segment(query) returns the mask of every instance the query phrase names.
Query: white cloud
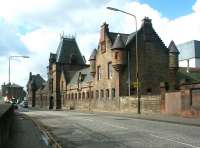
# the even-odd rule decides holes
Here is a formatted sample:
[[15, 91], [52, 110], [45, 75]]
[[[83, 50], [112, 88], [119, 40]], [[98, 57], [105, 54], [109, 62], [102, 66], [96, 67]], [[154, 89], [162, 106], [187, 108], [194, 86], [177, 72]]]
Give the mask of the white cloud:
[[[77, 42], [82, 53], [86, 56], [86, 60], [88, 59], [92, 50], [97, 47], [100, 27], [105, 20], [109, 25], [111, 31], [129, 33], [135, 31], [135, 22], [130, 16], [110, 11], [106, 9], [107, 6], [111, 6], [125, 10], [136, 15], [138, 19], [138, 28], [140, 27], [142, 19], [146, 16], [151, 17], [154, 28], [167, 46], [172, 38], [177, 43], [179, 43], [194, 39], [200, 40], [200, 10], [200, 0], [198, 0], [193, 7], [193, 12], [187, 15], [171, 20], [166, 17], [162, 16], [161, 12], [157, 11], [147, 4], [142, 4], [137, 1], [107, 0], [97, 1], [99, 0], [83, 0], [78, 2], [71, 0], [28, 0], [0, 0], [0, 17], [5, 21], [12, 26], [16, 25], [14, 31], [7, 34], [15, 34], [18, 41], [22, 41], [12, 45], [13, 41], [9, 40], [10, 36], [6, 37], [14, 48], [16, 47], [16, 44], [20, 44], [26, 47], [28, 52], [24, 53], [29, 55], [31, 58], [26, 60], [13, 62], [12, 70], [14, 71], [14, 76], [12, 76], [12, 80], [17, 83], [25, 85], [31, 70], [34, 74], [39, 72], [42, 76], [46, 76], [46, 67], [48, 63], [49, 53], [54, 52], [55, 54], [60, 38], [59, 34], [64, 31], [66, 35], [75, 35], [76, 33]], [[0, 60], [0, 70], [1, 72], [0, 83], [6, 80], [7, 74], [7, 61]], [[17, 28], [21, 27], [27, 31], [23, 34], [21, 30], [17, 30]], [[9, 54], [24, 54], [19, 52], [13, 52]], [[1, 58], [5, 58], [5, 56]]]
[[193, 7], [194, 12], [199, 13], [200, 13], [200, 0], [197, 0]]

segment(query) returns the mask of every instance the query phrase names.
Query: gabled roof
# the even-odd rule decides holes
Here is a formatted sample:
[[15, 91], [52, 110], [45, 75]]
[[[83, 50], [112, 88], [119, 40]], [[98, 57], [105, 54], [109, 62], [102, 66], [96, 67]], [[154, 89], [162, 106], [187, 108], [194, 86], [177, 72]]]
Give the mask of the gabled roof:
[[70, 38], [62, 37], [60, 42], [56, 53], [57, 57], [56, 58], [56, 62], [64, 64], [70, 64], [71, 62], [72, 57], [75, 58], [76, 62], [76, 64], [83, 65], [85, 65], [85, 62], [81, 54], [77, 44], [75, 38]]
[[78, 71], [76, 71], [76, 72], [69, 82], [68, 84], [73, 84], [73, 85], [78, 83], [78, 81], [80, 74], [84, 76], [84, 77], [80, 83], [84, 83], [89, 82], [93, 80], [93, 78], [90, 73], [90, 67], [88, 67], [83, 69], [82, 69]]
[[49, 63], [50, 62], [51, 63], [55, 63], [56, 61], [56, 54], [52, 53], [50, 53]]
[[128, 39], [127, 37], [126, 45], [128, 45], [133, 39], [134, 37], [135, 39], [136, 33], [137, 32], [132, 32], [134, 33], [129, 34]]
[[45, 80], [39, 75], [41, 74], [32, 75], [32, 73], [30, 73], [29, 79], [27, 85], [27, 87], [29, 87], [29, 83], [33, 89], [33, 86], [35, 90], [36, 88], [36, 90], [42, 87], [42, 86], [45, 82]]
[[124, 49], [125, 48], [125, 44], [123, 40], [122, 39], [120, 34], [118, 34], [114, 42], [114, 44], [113, 44], [111, 49]]
[[91, 60], [95, 60], [96, 58], [97, 50], [95, 48], [92, 52], [91, 56], [90, 54], [89, 62]]
[[179, 52], [173, 40], [170, 42], [168, 49], [169, 47], [169, 52], [172, 53], [179, 53]]

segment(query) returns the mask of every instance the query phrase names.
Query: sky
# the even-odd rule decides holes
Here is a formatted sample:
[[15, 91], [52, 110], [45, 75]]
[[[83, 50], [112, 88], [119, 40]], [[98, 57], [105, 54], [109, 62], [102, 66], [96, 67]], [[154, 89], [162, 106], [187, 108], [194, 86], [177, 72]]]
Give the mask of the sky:
[[135, 24], [134, 19], [127, 15], [111, 11], [106, 9], [107, 6], [111, 6], [132, 13], [137, 16], [138, 28], [141, 26], [142, 19], [146, 16], [152, 19], [153, 26], [167, 47], [172, 39], [177, 44], [192, 40], [200, 40], [200, 0], [83, 0], [79, 1], [71, 0], [0, 0], [0, 80], [0, 84], [7, 83], [8, 81], [8, 56], [25, 55], [31, 57], [27, 59], [19, 58], [15, 58], [11, 59], [11, 81], [25, 87], [29, 77], [29, 72], [35, 74], [39, 73], [42, 77], [47, 78], [47, 70], [48, 60], [50, 52], [55, 53], [60, 40], [60, 35], [64, 33], [65, 36], [75, 36], [79, 47], [82, 53], [86, 58], [88, 60], [92, 50], [98, 46], [99, 34], [100, 26], [106, 21], [109, 25], [109, 29], [114, 32], [129, 33], [135, 31]]

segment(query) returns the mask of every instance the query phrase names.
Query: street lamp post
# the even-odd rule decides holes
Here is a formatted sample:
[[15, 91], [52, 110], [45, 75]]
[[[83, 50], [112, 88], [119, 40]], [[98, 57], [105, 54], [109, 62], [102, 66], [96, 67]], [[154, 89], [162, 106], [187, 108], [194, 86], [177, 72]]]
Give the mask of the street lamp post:
[[[139, 67], [138, 52], [138, 48], [137, 33], [137, 20], [136, 16], [132, 14], [116, 8], [111, 7], [107, 7], [107, 9], [114, 11], [117, 11], [131, 16], [135, 19], [136, 33], [136, 41], [135, 45], [136, 44], [135, 46], [136, 50], [135, 48], [136, 60], [136, 87], [137, 85], [136, 89], [137, 88], [136, 92], [138, 103], [138, 111], [137, 111], [139, 115], [141, 113], [140, 108], [140, 103], [139, 88]], [[129, 75], [129, 96], [130, 94], [130, 74]], [[130, 70], [128, 71], [130, 72]]]
[[27, 56], [9, 56], [9, 85], [11, 81], [10, 80], [10, 72], [11, 74], [10, 68], [11, 62], [10, 62], [12, 58], [30, 58]]

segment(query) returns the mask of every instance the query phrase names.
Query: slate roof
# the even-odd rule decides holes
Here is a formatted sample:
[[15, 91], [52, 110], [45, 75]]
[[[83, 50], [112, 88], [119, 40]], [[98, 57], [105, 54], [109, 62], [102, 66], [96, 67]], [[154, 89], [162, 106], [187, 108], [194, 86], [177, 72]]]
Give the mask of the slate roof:
[[12, 87], [19, 88], [23, 88], [23, 87], [17, 84], [13, 83], [12, 84], [8, 83], [7, 85], [6, 83], [6, 87]]
[[28, 88], [30, 83], [32, 88], [33, 87], [35, 88], [33, 89], [37, 89], [36, 90], [42, 87], [43, 83], [45, 83], [45, 80], [39, 75], [41, 74], [32, 75], [32, 73], [29, 77], [29, 79], [27, 84], [27, 88]]
[[92, 52], [91, 56], [90, 54], [89, 62], [91, 60], [95, 60], [96, 58], [97, 50], [95, 48]]
[[50, 53], [49, 63], [50, 62], [51, 63], [55, 63], [56, 61], [56, 54], [52, 53]]
[[71, 71], [63, 70], [62, 72], [66, 81], [69, 82], [72, 77], [73, 77], [76, 72], [77, 71]]
[[120, 34], [118, 34], [113, 44], [111, 49], [124, 49], [125, 47], [125, 43], [122, 39]]
[[78, 46], [76, 42], [75, 38], [70, 38], [62, 37], [58, 47], [57, 49], [56, 56], [57, 54], [56, 61], [57, 62], [59, 63], [70, 64], [70, 60], [73, 54], [74, 57], [75, 55], [76, 60], [76, 64], [83, 65], [85, 65], [85, 62], [81, 54]]
[[173, 40], [170, 42], [170, 43], [168, 48], [170, 53], [179, 53], [179, 52]]
[[128, 45], [133, 39], [134, 37], [135, 39], [136, 33], [137, 32], [132, 32], [134, 33], [129, 34], [128, 39], [127, 37], [126, 45]]
[[83, 76], [83, 81], [79, 82], [81, 83], [85, 83], [88, 82], [93, 81], [93, 78], [90, 73], [90, 67], [88, 67], [77, 71], [76, 72], [69, 82], [68, 84], [73, 84], [71, 85], [77, 84], [79, 77], [80, 72]]
[[129, 34], [120, 33], [110, 32], [109, 31], [109, 36], [111, 40], [111, 41], [113, 44], [118, 34], [120, 34], [121, 38], [125, 44], [127, 40], [127, 39], [129, 35]]

